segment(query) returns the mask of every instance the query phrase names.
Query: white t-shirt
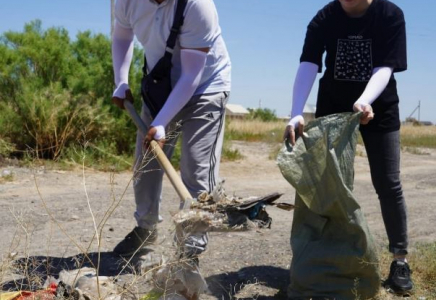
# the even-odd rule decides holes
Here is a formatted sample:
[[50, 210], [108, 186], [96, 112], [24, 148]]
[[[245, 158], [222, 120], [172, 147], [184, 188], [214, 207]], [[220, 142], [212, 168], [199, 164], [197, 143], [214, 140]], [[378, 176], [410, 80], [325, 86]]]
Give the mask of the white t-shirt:
[[[174, 84], [179, 79], [181, 71], [180, 54], [180, 47], [187, 48], [210, 48], [207, 58], [206, 65], [199, 85], [194, 95], [226, 91], [230, 91], [230, 77], [231, 65], [228, 53], [223, 39], [221, 35], [221, 29], [219, 25], [217, 12], [213, 0], [188, 0], [184, 15], [184, 22], [179, 33], [173, 55], [172, 79]], [[142, 45], [146, 54], [148, 71], [152, 69], [165, 52], [166, 44], [173, 23], [177, 0], [166, 0], [159, 4], [153, 0], [117, 0], [115, 8], [115, 18], [120, 26], [132, 29], [138, 40]]]

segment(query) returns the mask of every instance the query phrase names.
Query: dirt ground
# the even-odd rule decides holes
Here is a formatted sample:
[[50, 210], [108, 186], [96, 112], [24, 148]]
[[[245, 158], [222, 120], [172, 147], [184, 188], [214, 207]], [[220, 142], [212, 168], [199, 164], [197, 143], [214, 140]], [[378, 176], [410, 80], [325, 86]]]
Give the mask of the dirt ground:
[[[136, 225], [133, 216], [134, 204], [130, 172], [112, 174], [89, 170], [65, 171], [50, 170], [40, 167], [33, 169], [2, 165], [0, 175], [12, 171], [13, 180], [0, 183], [0, 253], [3, 264], [0, 278], [4, 290], [15, 285], [14, 280], [20, 277], [10, 273], [6, 263], [13, 258], [17, 260], [28, 258], [35, 263], [31, 266], [27, 262], [27, 271], [44, 275], [48, 273], [55, 275], [62, 269], [72, 269], [77, 268], [85, 253], [95, 262], [100, 252], [100, 275], [117, 276], [119, 284], [127, 283], [137, 276], [134, 269], [128, 267], [123, 269], [126, 263], [112, 254], [112, 248]], [[268, 212], [273, 219], [272, 228], [243, 232], [211, 233], [208, 251], [200, 258], [200, 267], [209, 285], [210, 294], [202, 296], [203, 299], [285, 299], [289, 276], [289, 267], [292, 255], [289, 244], [292, 213], [273, 207], [268, 207]], [[436, 197], [436, 150], [423, 150], [421, 154], [402, 152], [402, 180], [408, 208], [411, 251], [416, 243], [431, 242], [436, 240], [434, 204]], [[224, 186], [228, 195], [247, 196], [260, 196], [275, 192], [284, 193], [279, 202], [294, 203], [294, 190], [283, 178], [274, 160], [267, 158], [276, 145], [253, 143], [234, 142], [232, 146], [244, 154], [244, 159], [236, 162], [224, 162], [221, 166], [221, 177], [226, 180]], [[361, 205], [370, 228], [381, 248], [386, 246], [386, 236], [381, 217], [379, 204], [371, 183], [366, 157], [361, 152], [355, 160], [355, 194]], [[148, 250], [171, 256], [172, 251], [173, 227], [170, 214], [176, 211], [178, 204], [177, 196], [169, 181], [165, 179], [161, 214], [165, 220], [159, 226], [158, 244]], [[96, 227], [114, 202], [121, 199], [120, 204], [112, 213], [102, 229], [100, 251], [95, 240], [89, 248]], [[136, 293], [145, 293], [150, 287], [150, 282], [138, 280]]]

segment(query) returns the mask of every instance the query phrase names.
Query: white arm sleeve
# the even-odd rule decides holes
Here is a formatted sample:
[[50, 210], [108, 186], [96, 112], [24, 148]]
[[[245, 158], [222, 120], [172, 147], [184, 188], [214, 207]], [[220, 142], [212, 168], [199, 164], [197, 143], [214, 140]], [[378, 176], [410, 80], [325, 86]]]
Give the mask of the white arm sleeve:
[[128, 82], [128, 78], [130, 66], [132, 60], [133, 54], [133, 39], [134, 35], [132, 29], [123, 27], [116, 22], [114, 26], [112, 41], [112, 55], [115, 85], [117, 87], [112, 95], [121, 98], [125, 98], [125, 91], [129, 89]]
[[157, 140], [164, 138], [159, 131], [170, 123], [170, 122], [175, 116], [186, 104], [190, 100], [198, 86], [206, 63], [207, 53], [198, 50], [190, 49], [181, 49], [181, 63], [182, 71], [180, 77], [169, 96], [166, 102], [161, 110], [153, 121], [151, 126], [158, 127], [158, 133], [153, 137]]
[[389, 67], [378, 67], [373, 70], [373, 73], [363, 93], [356, 102], [357, 103], [363, 105], [371, 105], [380, 95], [385, 89], [388, 84], [393, 72], [393, 68]]
[[318, 72], [319, 66], [316, 64], [309, 62], [301, 62], [295, 79], [293, 91], [293, 101], [292, 105], [291, 118], [288, 124], [295, 128], [296, 124], [302, 117], [305, 104], [310, 93]]

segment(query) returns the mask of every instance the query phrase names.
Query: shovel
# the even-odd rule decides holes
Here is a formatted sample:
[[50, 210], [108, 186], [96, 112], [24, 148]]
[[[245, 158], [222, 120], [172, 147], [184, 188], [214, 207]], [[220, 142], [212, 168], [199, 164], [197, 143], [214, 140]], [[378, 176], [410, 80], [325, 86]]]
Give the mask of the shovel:
[[[156, 141], [152, 140], [150, 143], [150, 148], [152, 152], [155, 156], [179, 196], [181, 201], [179, 209], [190, 209], [191, 204], [194, 200], [179, 176], [163, 151]], [[124, 106], [126, 110], [139, 130], [145, 135], [147, 134], [148, 130], [142, 119], [141, 119], [133, 105], [130, 101], [124, 101]]]

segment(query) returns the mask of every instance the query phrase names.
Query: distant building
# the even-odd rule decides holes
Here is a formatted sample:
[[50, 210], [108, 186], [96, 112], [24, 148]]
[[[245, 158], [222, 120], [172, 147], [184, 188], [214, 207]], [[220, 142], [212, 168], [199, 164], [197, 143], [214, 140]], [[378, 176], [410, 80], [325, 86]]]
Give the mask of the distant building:
[[237, 104], [226, 104], [226, 117], [233, 119], [237, 118], [242, 119], [246, 117], [249, 113], [249, 111], [241, 105]]
[[420, 121], [414, 118], [410, 117], [409, 117], [407, 118], [406, 118], [405, 122], [402, 123], [405, 125], [423, 126], [433, 126], [433, 123], [429, 121]]
[[303, 116], [305, 120], [306, 123], [310, 121], [315, 119], [316, 106], [311, 104], [308, 104], [306, 103], [303, 110]]
[[[309, 104], [306, 103], [303, 110], [303, 116], [305, 120], [306, 124], [310, 121], [315, 119], [316, 106], [315, 105]], [[284, 117], [280, 117], [278, 118], [285, 121], [289, 121], [290, 115], [290, 113], [288, 116]]]
[[421, 121], [420, 124], [424, 126], [431, 126], [434, 124], [430, 121]]
[[[241, 105], [237, 104], [227, 104], [226, 107], [226, 117], [230, 119], [244, 119], [249, 113], [249, 111]], [[315, 119], [316, 106], [311, 104], [305, 104], [305, 106], [303, 112], [303, 116], [304, 118], [306, 123], [314, 119]], [[287, 117], [278, 117], [279, 120], [289, 121], [289, 116], [285, 116]]]

